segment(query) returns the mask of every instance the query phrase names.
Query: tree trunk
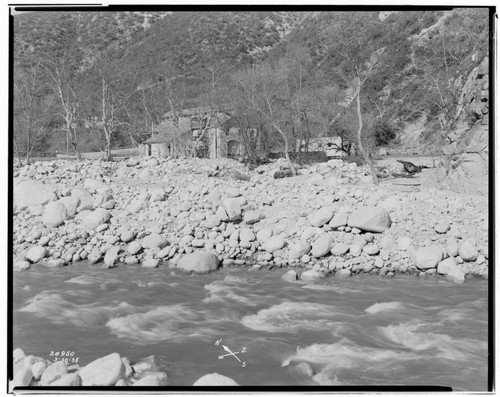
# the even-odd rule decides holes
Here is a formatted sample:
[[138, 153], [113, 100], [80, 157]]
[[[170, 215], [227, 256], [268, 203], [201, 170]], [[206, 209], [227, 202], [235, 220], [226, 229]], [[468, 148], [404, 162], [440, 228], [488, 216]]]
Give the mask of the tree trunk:
[[379, 185], [379, 182], [374, 165], [369, 155], [366, 151], [362, 144], [362, 134], [363, 124], [361, 111], [360, 98], [360, 88], [356, 97], [357, 105], [358, 125], [358, 129], [357, 136], [359, 149], [366, 163], [369, 167], [375, 185]]
[[288, 140], [286, 139], [284, 139], [285, 147], [285, 157], [291, 170], [293, 174], [293, 175], [297, 175], [297, 171], [294, 166], [289, 156], [289, 149]]
[[104, 157], [106, 161], [112, 161], [111, 144], [111, 133], [108, 131], [106, 126], [104, 125], [103, 127], [104, 129], [106, 141], [105, 148], [105, 157]]
[[15, 136], [13, 139], [16, 155], [18, 159], [19, 165], [21, 168], [23, 164], [22, 163], [21, 155], [19, 150], [19, 146], [16, 139], [15, 140]]

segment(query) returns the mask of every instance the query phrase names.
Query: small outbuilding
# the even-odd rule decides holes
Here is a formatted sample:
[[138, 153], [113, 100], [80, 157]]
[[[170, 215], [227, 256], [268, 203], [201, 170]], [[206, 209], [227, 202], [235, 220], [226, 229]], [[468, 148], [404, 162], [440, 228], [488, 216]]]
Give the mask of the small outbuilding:
[[156, 134], [149, 138], [145, 141], [139, 144], [139, 154], [144, 156], [163, 157], [168, 156], [168, 149], [166, 139], [160, 134]]

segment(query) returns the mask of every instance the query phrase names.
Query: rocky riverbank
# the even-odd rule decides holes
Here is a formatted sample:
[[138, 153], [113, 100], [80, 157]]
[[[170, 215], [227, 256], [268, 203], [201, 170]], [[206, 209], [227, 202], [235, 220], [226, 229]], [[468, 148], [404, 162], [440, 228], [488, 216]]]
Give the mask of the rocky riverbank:
[[[13, 359], [14, 377], [9, 386], [11, 391], [14, 387], [42, 386], [47, 387], [104, 386], [163, 386], [168, 385], [168, 375], [163, 370], [160, 359], [155, 356], [149, 356], [135, 363], [131, 363], [126, 357], [122, 357], [117, 353], [112, 353], [97, 359], [81, 368], [78, 363], [74, 363], [75, 359], [69, 354], [72, 352], [58, 352], [64, 354], [52, 361], [33, 355], [26, 355], [23, 350], [16, 348], [13, 353]], [[201, 376], [192, 386], [239, 386], [233, 379], [216, 373]]]
[[[109, 268], [124, 266], [156, 267], [161, 266], [177, 267], [188, 272], [202, 273], [215, 270], [220, 266], [240, 266], [254, 269], [288, 267], [286, 278], [292, 282], [299, 277], [306, 280], [363, 273], [391, 276], [400, 273], [413, 273], [423, 276], [439, 274], [459, 283], [472, 276], [488, 277], [488, 198], [431, 189], [427, 191], [403, 192], [386, 183], [374, 186], [367, 168], [337, 160], [301, 167], [298, 176], [274, 180], [274, 175], [284, 164], [281, 160], [250, 171], [238, 162], [228, 159], [163, 159], [135, 157], [117, 162], [88, 161], [59, 161], [41, 162], [15, 169], [14, 188], [14, 271], [29, 270], [31, 266], [64, 266], [83, 260]], [[397, 169], [402, 166], [394, 161], [390, 167]]]

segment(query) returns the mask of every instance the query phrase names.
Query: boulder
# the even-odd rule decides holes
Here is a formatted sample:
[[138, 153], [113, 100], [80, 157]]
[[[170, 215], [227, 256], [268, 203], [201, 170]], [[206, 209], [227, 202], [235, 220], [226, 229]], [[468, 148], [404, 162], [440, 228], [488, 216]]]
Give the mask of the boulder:
[[132, 255], [134, 255], [138, 253], [142, 250], [142, 246], [139, 242], [135, 241], [134, 241], [130, 243], [129, 244], [127, 247], [127, 252]]
[[269, 239], [264, 243], [262, 244], [262, 248], [269, 253], [273, 253], [278, 250], [282, 249], [285, 246], [286, 242], [284, 238], [282, 236], [278, 235], [279, 236], [274, 236]]
[[106, 253], [104, 257], [104, 263], [106, 267], [114, 267], [116, 264], [118, 260], [121, 249], [121, 247], [119, 246], [112, 246]]
[[78, 373], [68, 373], [64, 375], [63, 375], [59, 378], [50, 384], [50, 386], [60, 386], [71, 387], [80, 386], [82, 385], [82, 381]]
[[89, 228], [95, 228], [100, 225], [105, 223], [109, 220], [111, 216], [109, 212], [105, 209], [101, 208], [98, 208], [89, 214], [85, 217], [84, 222], [85, 226]]
[[439, 246], [429, 246], [423, 247], [417, 249], [414, 254], [414, 263], [417, 268], [424, 271], [430, 269], [436, 268], [438, 264], [441, 260], [443, 255], [442, 250]]
[[177, 267], [185, 271], [189, 272], [193, 272], [199, 274], [207, 273], [216, 270], [220, 266], [220, 262], [216, 255], [210, 252], [206, 251], [198, 251], [193, 253], [182, 256], [177, 264]]
[[14, 377], [11, 384], [10, 385], [12, 388], [17, 387], [26, 387], [30, 385], [32, 378], [33, 380], [33, 375], [31, 369], [27, 368], [20, 368], [14, 375]]
[[312, 270], [307, 270], [302, 273], [301, 276], [301, 280], [308, 281], [314, 281], [325, 278], [326, 277], [325, 273], [311, 269]]
[[440, 262], [439, 263], [437, 267], [437, 271], [439, 274], [446, 275], [455, 269], [458, 269], [457, 263], [455, 258], [454, 257], [450, 257], [445, 259]]
[[125, 210], [129, 213], [131, 214], [135, 214], [149, 207], [149, 202], [145, 199], [138, 199], [133, 201], [127, 206]]
[[168, 378], [166, 373], [162, 372], [151, 372], [149, 373], [148, 373], [143, 377], [134, 383], [133, 386], [163, 386], [167, 385], [168, 381]]
[[234, 380], [228, 377], [221, 375], [217, 373], [208, 374], [203, 376], [196, 381], [192, 386], [240, 386]]
[[41, 386], [47, 386], [67, 373], [67, 368], [64, 363], [59, 361], [60, 362], [55, 362], [47, 367], [43, 373], [41, 377], [40, 381]]
[[349, 214], [341, 212], [337, 212], [329, 222], [328, 224], [332, 229], [336, 229], [342, 226], [343, 226], [347, 225], [348, 219], [348, 215]]
[[144, 260], [141, 266], [144, 268], [157, 268], [159, 265], [159, 259], [150, 257], [145, 259]]
[[82, 386], [112, 386], [120, 379], [125, 378], [125, 367], [120, 355], [117, 353], [111, 353], [92, 362], [80, 369], [78, 373], [81, 379]]
[[303, 240], [300, 240], [295, 243], [290, 245], [289, 250], [289, 259], [298, 259], [309, 252], [311, 248], [311, 245], [307, 242]]
[[24, 271], [30, 269], [30, 262], [26, 261], [18, 261], [14, 263], [13, 267], [13, 271], [18, 272]]
[[340, 269], [336, 271], [335, 274], [336, 277], [349, 277], [351, 276], [351, 272], [350, 269]]
[[458, 269], [460, 268], [457, 268], [453, 269], [446, 274], [446, 278], [455, 283], [459, 284], [463, 284], [465, 281], [465, 275], [462, 270]]
[[94, 198], [88, 190], [81, 188], [74, 188], [71, 192], [71, 197], [75, 197], [79, 199], [81, 201], [80, 202], [77, 208], [77, 213], [81, 212], [85, 210], [89, 210], [93, 209], [94, 202]]
[[469, 241], [464, 241], [460, 246], [458, 254], [465, 261], [474, 261], [478, 258], [479, 253], [474, 244], [473, 244]]
[[161, 248], [165, 247], [168, 243], [167, 239], [161, 235], [157, 233], [151, 233], [151, 234], [147, 236], [142, 239], [142, 246], [145, 248]]
[[15, 212], [24, 210], [31, 206], [42, 206], [52, 201], [57, 200], [57, 197], [52, 188], [42, 182], [31, 180], [25, 180], [14, 185], [13, 204]]
[[108, 188], [107, 184], [99, 180], [90, 178], [87, 178], [84, 183], [84, 188], [90, 191], [91, 192], [98, 192], [103, 191], [108, 189]]
[[26, 255], [26, 259], [27, 259], [33, 263], [36, 263], [43, 259], [46, 255], [47, 251], [45, 247], [39, 246], [33, 246], [27, 251]]
[[229, 221], [231, 221], [240, 220], [242, 211], [240, 201], [238, 198], [229, 198], [222, 201], [222, 206], [226, 213]]
[[246, 224], [254, 224], [258, 222], [264, 218], [264, 215], [259, 211], [252, 210], [248, 211], [245, 211], [244, 215], [243, 220]]
[[66, 208], [68, 217], [72, 217], [76, 215], [78, 207], [79, 207], [81, 201], [79, 197], [72, 196], [68, 196], [66, 197], [62, 197], [59, 201], [64, 204]]
[[282, 275], [282, 279], [289, 282], [294, 282], [296, 281], [298, 277], [297, 273], [293, 270], [289, 270], [289, 271], [285, 273]]
[[337, 256], [341, 256], [345, 254], [349, 251], [349, 247], [347, 244], [343, 243], [337, 243], [335, 244], [334, 244], [331, 250], [332, 255]]
[[46, 227], [50, 228], [54, 228], [62, 224], [67, 218], [67, 210], [65, 205], [59, 201], [52, 201], [45, 206], [43, 216], [43, 223]]
[[112, 191], [106, 190], [102, 191], [101, 191], [95, 196], [94, 201], [94, 206], [97, 207], [101, 207], [112, 200], [113, 200], [113, 196], [111, 192]]
[[240, 241], [244, 241], [251, 242], [256, 240], [256, 237], [252, 230], [245, 228], [241, 229], [240, 230], [239, 239]]
[[319, 227], [320, 227], [327, 223], [331, 220], [334, 215], [334, 211], [333, 208], [325, 207], [319, 210], [312, 213], [308, 216], [308, 219], [312, 226]]
[[314, 257], [318, 258], [326, 255], [331, 249], [332, 244], [333, 240], [332, 236], [328, 233], [323, 233], [313, 242], [311, 250], [311, 255]]
[[389, 214], [385, 208], [380, 206], [376, 207], [363, 207], [356, 210], [348, 217], [348, 226], [368, 232], [376, 232], [381, 233], [391, 227], [391, 220]]

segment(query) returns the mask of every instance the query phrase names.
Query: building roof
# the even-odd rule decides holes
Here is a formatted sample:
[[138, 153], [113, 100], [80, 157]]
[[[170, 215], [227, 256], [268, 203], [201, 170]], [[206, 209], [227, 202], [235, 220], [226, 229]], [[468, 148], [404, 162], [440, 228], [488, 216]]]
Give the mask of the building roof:
[[143, 144], [157, 144], [166, 142], [166, 138], [161, 134], [156, 134], [141, 143]]

